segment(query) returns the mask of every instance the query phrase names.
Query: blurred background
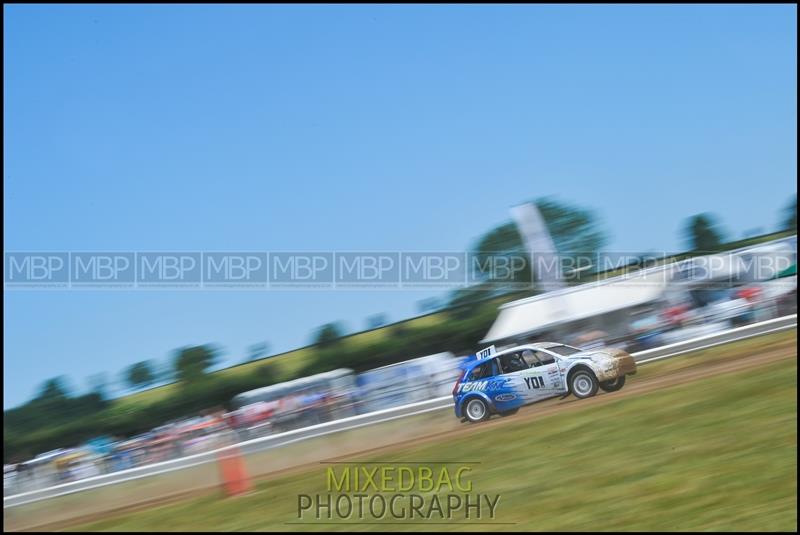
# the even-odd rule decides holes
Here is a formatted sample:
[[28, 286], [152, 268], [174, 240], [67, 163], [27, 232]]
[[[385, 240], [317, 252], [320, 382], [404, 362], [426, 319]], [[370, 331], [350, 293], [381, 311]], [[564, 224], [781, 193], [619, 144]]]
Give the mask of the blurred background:
[[4, 312], [4, 494], [9, 495], [210, 451], [217, 447], [450, 394], [460, 364], [481, 348], [550, 339], [586, 348], [612, 346], [635, 352], [796, 312], [796, 12], [787, 6], [697, 6], [686, 12], [676, 6], [527, 6], [498, 8], [491, 6], [197, 6], [8, 6], [4, 8], [4, 251], [458, 251], [481, 262], [522, 257], [525, 264], [510, 279], [490, 270], [459, 286], [317, 290], [31, 289], [9, 287], [7, 253]]
[[[796, 313], [797, 293], [796, 213], [789, 212], [785, 231], [736, 242], [725, 242], [712, 225], [698, 225], [709, 216], [692, 217], [685, 230], [691, 250], [677, 256], [639, 258], [607, 271], [597, 268], [618, 258], [581, 253], [595, 263], [571, 277], [536, 270], [540, 249], [528, 251], [526, 268], [509, 280], [495, 280], [490, 271], [482, 282], [451, 292], [447, 306], [414, 319], [386, 325], [375, 320], [373, 329], [346, 336], [335, 321], [316, 330], [310, 346], [282, 355], [268, 356], [265, 344], [255, 345], [245, 364], [213, 371], [219, 348], [212, 345], [185, 347], [174, 352], [173, 367], [159, 370], [153, 362], [141, 361], [128, 367], [123, 377], [134, 394], [112, 399], [104, 394], [102, 382], [91, 394], [75, 395], [64, 377], [48, 380], [34, 400], [5, 412], [5, 492], [13, 494], [205, 452], [230, 444], [449, 395], [462, 364], [488, 343], [502, 348], [533, 341], [559, 341], [585, 349], [615, 347], [637, 352]], [[510, 224], [483, 237], [475, 254], [499, 258], [525, 250], [526, 229], [529, 247], [543, 236], [555, 244], [550, 228], [560, 229], [558, 221], [549, 225], [535, 202], [524, 207], [539, 218], [533, 228]], [[595, 225], [587, 221], [580, 230], [569, 224], [572, 239], [588, 232], [597, 237]], [[562, 264], [574, 265], [576, 253], [557, 255]], [[487, 246], [500, 232], [505, 238]]]

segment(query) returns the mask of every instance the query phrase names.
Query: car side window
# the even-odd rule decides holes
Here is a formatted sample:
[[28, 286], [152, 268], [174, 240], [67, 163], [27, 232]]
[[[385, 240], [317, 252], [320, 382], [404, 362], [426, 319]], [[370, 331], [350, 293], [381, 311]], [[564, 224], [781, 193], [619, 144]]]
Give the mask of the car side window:
[[549, 353], [544, 351], [536, 351], [536, 355], [542, 364], [542, 365], [546, 365], [551, 364], [555, 362], [555, 357]]
[[498, 358], [502, 372], [503, 373], [512, 373], [518, 371], [524, 370], [529, 368], [529, 366], [522, 356], [520, 352], [516, 352], [505, 355], [503, 355]]
[[522, 357], [528, 365], [530, 367], [537, 367], [541, 365], [541, 363], [538, 357], [534, 351], [529, 349], [526, 349], [521, 352]]
[[521, 352], [522, 357], [530, 367], [537, 367], [555, 362], [555, 358], [551, 355], [543, 351], [535, 351], [530, 349], [526, 349]]
[[469, 376], [470, 380], [475, 380], [488, 378], [493, 376], [492, 362], [490, 361], [475, 367], [471, 372]]

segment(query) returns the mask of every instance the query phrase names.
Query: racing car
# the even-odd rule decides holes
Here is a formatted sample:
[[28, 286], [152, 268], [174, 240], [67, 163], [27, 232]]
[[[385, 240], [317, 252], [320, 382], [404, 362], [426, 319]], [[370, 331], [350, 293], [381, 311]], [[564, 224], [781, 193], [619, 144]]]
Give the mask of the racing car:
[[506, 416], [516, 413], [521, 406], [558, 396], [565, 397], [571, 394], [580, 399], [594, 396], [600, 388], [607, 392], [615, 392], [624, 387], [626, 376], [636, 374], [636, 363], [628, 353], [620, 349], [599, 349], [583, 350], [561, 343], [537, 343], [518, 346], [496, 352], [493, 346], [478, 353], [475, 359], [466, 364], [452, 391], [456, 416], [462, 420], [475, 423], [488, 419], [492, 413]]

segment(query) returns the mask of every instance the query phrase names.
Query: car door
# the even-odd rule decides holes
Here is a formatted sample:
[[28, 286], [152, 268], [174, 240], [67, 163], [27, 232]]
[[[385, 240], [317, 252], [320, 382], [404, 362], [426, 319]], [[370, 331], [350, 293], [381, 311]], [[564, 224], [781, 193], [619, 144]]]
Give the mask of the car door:
[[500, 355], [495, 359], [497, 364], [498, 370], [502, 373], [502, 377], [507, 381], [507, 385], [512, 388], [516, 395], [524, 400], [526, 404], [536, 401], [541, 398], [540, 391], [539, 376], [531, 370], [528, 363], [522, 357], [521, 351], [514, 352]]
[[563, 374], [557, 357], [545, 351], [527, 349], [520, 352], [522, 357], [529, 366], [528, 370], [522, 373], [524, 385], [530, 392], [529, 396], [533, 400], [539, 400], [563, 394], [566, 390]]

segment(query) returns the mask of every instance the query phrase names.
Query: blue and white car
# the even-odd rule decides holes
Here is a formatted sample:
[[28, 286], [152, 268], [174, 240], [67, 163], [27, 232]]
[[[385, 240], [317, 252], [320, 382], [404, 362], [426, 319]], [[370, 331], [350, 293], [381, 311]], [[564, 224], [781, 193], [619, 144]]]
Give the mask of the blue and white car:
[[453, 390], [456, 416], [464, 421], [479, 422], [488, 419], [492, 413], [504, 416], [516, 413], [521, 406], [558, 396], [565, 397], [570, 394], [582, 399], [594, 396], [600, 388], [609, 393], [620, 390], [625, 383], [626, 376], [636, 374], [636, 364], [633, 358], [623, 350], [610, 348], [583, 350], [560, 343], [535, 343], [511, 348], [495, 353], [493, 346], [478, 353], [476, 359], [467, 363]]

